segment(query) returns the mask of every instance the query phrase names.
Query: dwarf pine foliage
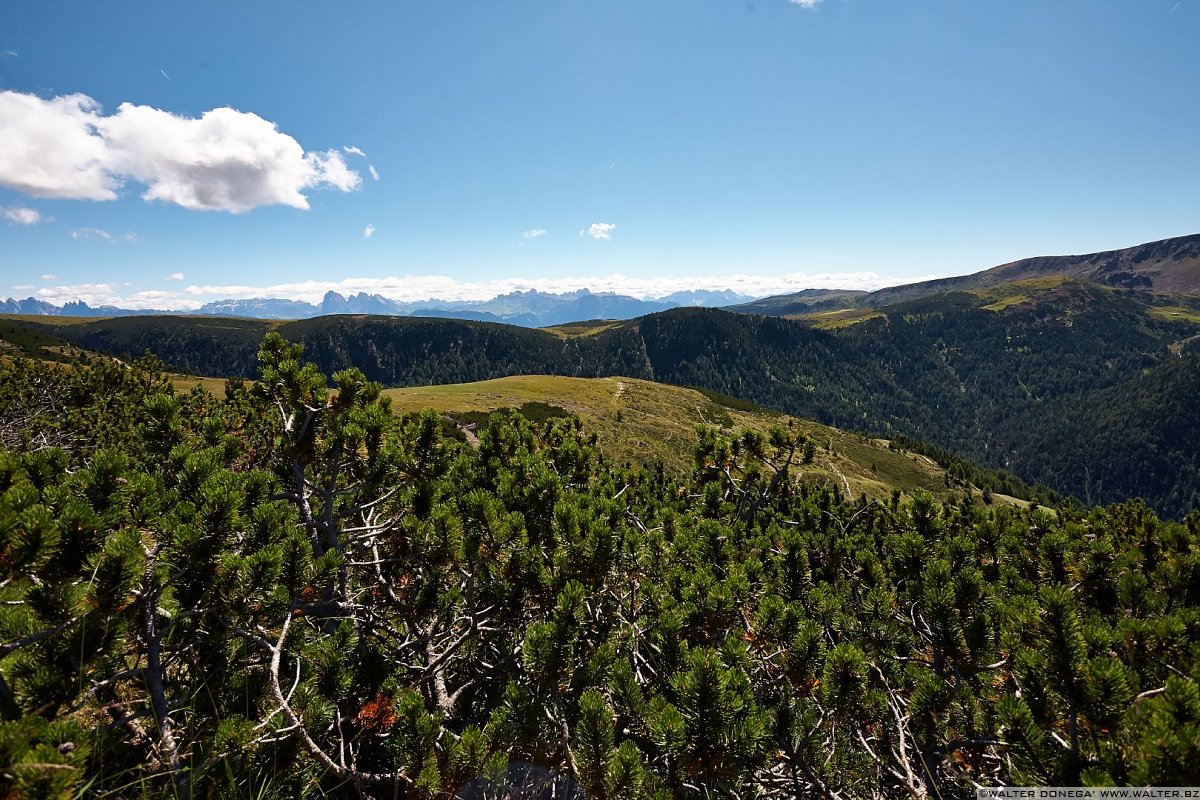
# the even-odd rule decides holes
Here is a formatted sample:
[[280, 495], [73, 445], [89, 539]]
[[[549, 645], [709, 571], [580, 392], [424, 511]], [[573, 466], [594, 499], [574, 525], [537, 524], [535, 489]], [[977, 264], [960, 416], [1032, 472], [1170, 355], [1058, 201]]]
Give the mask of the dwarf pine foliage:
[[260, 349], [257, 383], [230, 382], [224, 396], [177, 392], [153, 360], [66, 367], [11, 359], [0, 364], [0, 795], [15, 798], [455, 797], [566, 796], [598, 798], [745, 797], [972, 797], [978, 784], [1200, 784], [1200, 514], [1162, 523], [1140, 501], [1086, 511], [936, 503], [922, 495], [872, 502], [796, 481], [788, 472], [813, 454], [810, 444], [788, 428], [764, 436], [700, 430], [692, 475], [678, 481], [652, 465], [618, 468], [604, 461], [576, 419], [534, 425], [515, 414], [494, 414], [470, 446], [433, 413], [398, 419], [380, 388], [351, 368], [328, 377], [304, 361], [299, 347], [271, 334]]

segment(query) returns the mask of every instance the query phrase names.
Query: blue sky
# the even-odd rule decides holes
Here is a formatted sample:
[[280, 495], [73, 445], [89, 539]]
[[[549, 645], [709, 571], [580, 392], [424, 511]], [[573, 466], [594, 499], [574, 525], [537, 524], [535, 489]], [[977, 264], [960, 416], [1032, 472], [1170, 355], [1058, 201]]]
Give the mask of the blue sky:
[[13, 1], [0, 12], [0, 294], [185, 309], [219, 296], [318, 297], [327, 289], [379, 291], [396, 298], [487, 296], [516, 287], [618, 289], [640, 295], [704, 286], [762, 294], [819, 285], [870, 286], [973, 271], [1034, 254], [1090, 252], [1200, 231], [1200, 0], [1017, 0], [1006, 2], [891, 0], [677, 0], [308, 3]]

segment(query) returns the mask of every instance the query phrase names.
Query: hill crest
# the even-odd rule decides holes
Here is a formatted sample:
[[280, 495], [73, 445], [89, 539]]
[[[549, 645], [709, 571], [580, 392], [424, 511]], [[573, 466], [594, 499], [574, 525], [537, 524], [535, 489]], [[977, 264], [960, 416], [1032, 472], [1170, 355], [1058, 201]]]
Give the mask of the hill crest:
[[1170, 238], [1121, 249], [1078, 255], [1042, 256], [1021, 259], [968, 275], [934, 280], [877, 290], [861, 298], [861, 304], [877, 308], [946, 291], [979, 289], [1038, 278], [1061, 276], [1090, 280], [1107, 286], [1183, 294], [1200, 294], [1200, 233], [1187, 236]]

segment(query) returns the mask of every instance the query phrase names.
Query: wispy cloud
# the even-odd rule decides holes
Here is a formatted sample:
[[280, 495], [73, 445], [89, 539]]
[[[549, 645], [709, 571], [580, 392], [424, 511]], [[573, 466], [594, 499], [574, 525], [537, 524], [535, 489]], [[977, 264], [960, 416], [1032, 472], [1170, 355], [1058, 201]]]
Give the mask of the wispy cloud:
[[41, 222], [45, 221], [40, 212], [35, 209], [24, 207], [11, 207], [3, 210], [4, 217], [12, 223], [26, 226], [35, 225]]
[[108, 241], [113, 239], [112, 234], [105, 230], [92, 227], [87, 227], [78, 229], [72, 231], [68, 234], [70, 238], [78, 240], [95, 240], [95, 239]]
[[185, 277], [183, 272], [176, 272], [165, 276], [163, 279], [167, 281], [183, 281]]
[[617, 227], [614, 223], [597, 222], [590, 225], [585, 231], [581, 231], [581, 235], [585, 234], [596, 240], [611, 240], [612, 231]]
[[365, 152], [356, 146], [343, 146], [342, 150], [348, 154], [355, 155], [362, 157], [366, 157]]
[[84, 227], [69, 232], [68, 236], [73, 239], [83, 241], [91, 240], [104, 241], [111, 243], [135, 243], [138, 239], [137, 234], [130, 232], [118, 235], [113, 234], [106, 230], [93, 227]]
[[539, 238], [547, 235], [547, 230], [540, 228], [535, 228], [533, 229], [527, 230], [522, 233], [522, 237], [527, 240]]
[[373, 179], [377, 181], [380, 180], [380, 176], [377, 170], [374, 166], [369, 164], [368, 166], [368, 170]]
[[7, 57], [19, 58], [18, 52], [13, 50], [4, 50], [3, 55]]
[[376, 227], [372, 224], [368, 224], [363, 230], [363, 237], [370, 240], [376, 231]]
[[58, 276], [56, 274], [49, 273], [43, 274], [40, 277], [42, 281], [53, 281], [58, 280]]
[[160, 68], [159, 70], [163, 77], [170, 82], [173, 82], [170, 76], [164, 69]]
[[346, 192], [360, 188], [362, 178], [347, 166], [341, 151], [305, 151], [297, 141], [260, 116], [227, 108], [215, 108], [194, 119], [151, 107], [122, 103], [115, 113], [105, 115], [96, 101], [82, 93], [46, 99], [30, 94], [0, 90], [0, 140], [6, 143], [0, 154], [0, 185], [30, 196], [112, 201], [127, 182], [144, 184], [143, 200], [172, 203], [193, 210], [214, 210], [241, 213], [260, 206], [279, 205], [308, 209], [307, 189], [331, 188]]
[[19, 285], [15, 285], [11, 287], [14, 291], [21, 291], [32, 290], [35, 286], [31, 284], [21, 284]]
[[823, 0], [787, 0], [791, 4], [796, 5], [809, 10], [815, 10]]

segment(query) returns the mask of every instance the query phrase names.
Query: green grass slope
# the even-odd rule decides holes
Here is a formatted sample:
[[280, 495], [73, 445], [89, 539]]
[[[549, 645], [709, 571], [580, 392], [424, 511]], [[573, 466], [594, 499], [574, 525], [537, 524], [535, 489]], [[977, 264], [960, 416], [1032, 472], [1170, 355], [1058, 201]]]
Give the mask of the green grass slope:
[[[597, 435], [597, 446], [606, 457], [619, 464], [643, 464], [661, 461], [668, 471], [681, 476], [692, 468], [691, 455], [698, 425], [709, 426], [731, 435], [745, 428], [765, 433], [774, 425], [798, 429], [815, 446], [812, 462], [795, 470], [795, 475], [824, 482], [851, 497], [887, 498], [894, 487], [907, 495], [919, 489], [943, 498], [969, 491], [978, 498], [982, 492], [946, 474], [946, 470], [924, 455], [895, 448], [882, 440], [758, 409], [749, 404], [692, 389], [623, 377], [589, 379], [547, 376], [518, 376], [472, 383], [392, 389], [386, 391], [397, 413], [415, 412], [429, 408], [465, 422], [478, 421], [495, 410], [515, 409], [529, 416], [578, 416], [588, 431]], [[1003, 502], [1020, 502], [997, 494]]]

